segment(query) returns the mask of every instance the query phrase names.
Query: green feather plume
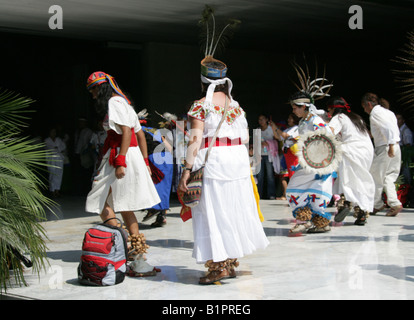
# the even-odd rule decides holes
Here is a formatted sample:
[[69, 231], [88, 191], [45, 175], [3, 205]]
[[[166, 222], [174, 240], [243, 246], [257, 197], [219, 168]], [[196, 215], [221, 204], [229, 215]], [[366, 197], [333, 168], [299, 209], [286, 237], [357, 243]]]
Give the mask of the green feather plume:
[[213, 56], [217, 52], [223, 51], [227, 44], [234, 34], [238, 27], [241, 23], [241, 21], [236, 19], [230, 19], [221, 27], [221, 32], [217, 32], [218, 28], [214, 14], [214, 10], [211, 6], [206, 5], [201, 17], [199, 24], [201, 28], [200, 36], [201, 40], [201, 46], [204, 51], [204, 56]]

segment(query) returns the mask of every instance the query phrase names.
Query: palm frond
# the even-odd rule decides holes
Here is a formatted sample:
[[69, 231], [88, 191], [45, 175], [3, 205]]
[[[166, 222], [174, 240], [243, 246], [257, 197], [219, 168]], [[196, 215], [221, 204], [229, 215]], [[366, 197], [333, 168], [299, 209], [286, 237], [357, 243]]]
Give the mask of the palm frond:
[[[40, 222], [46, 220], [46, 208], [52, 212], [56, 204], [42, 193], [41, 189], [45, 187], [43, 183], [37, 174], [38, 170], [43, 170], [48, 166], [45, 161], [53, 155], [44, 149], [44, 145], [40, 144], [29, 138], [20, 136], [21, 128], [26, 125], [28, 106], [34, 101], [9, 91], [2, 91], [0, 95], [0, 291], [6, 291], [8, 286], [12, 285], [13, 279], [16, 284], [25, 284], [21, 254], [28, 253], [33, 264], [33, 271], [39, 273], [46, 265], [46, 233]], [[12, 277], [9, 271], [10, 267], [14, 271]]]
[[30, 104], [34, 102], [32, 99], [20, 96], [19, 94], [6, 90], [0, 91], [0, 125], [7, 124], [9, 130], [12, 131], [18, 130], [20, 128], [26, 126], [26, 120], [31, 119], [25, 115], [29, 112], [35, 112], [32, 110], [27, 110], [27, 108]]
[[399, 89], [403, 89], [399, 93], [400, 98], [398, 100], [407, 113], [406, 119], [414, 120], [414, 116], [411, 111], [414, 100], [414, 89], [408, 90], [406, 89], [414, 86], [414, 31], [412, 31], [407, 33], [407, 41], [404, 45], [404, 47], [400, 49], [401, 54], [390, 60], [395, 63], [396, 67], [390, 71], [394, 74], [394, 79]]

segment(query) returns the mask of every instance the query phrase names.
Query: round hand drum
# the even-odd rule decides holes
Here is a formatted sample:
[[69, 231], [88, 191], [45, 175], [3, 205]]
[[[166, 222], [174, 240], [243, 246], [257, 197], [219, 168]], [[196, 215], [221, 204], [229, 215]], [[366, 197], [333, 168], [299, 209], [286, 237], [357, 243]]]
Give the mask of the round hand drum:
[[337, 169], [342, 157], [341, 147], [339, 141], [336, 140], [332, 133], [330, 135], [326, 129], [319, 129], [315, 131], [304, 134], [306, 135], [301, 136], [298, 142], [298, 152], [297, 154], [300, 166], [310, 172], [318, 174], [327, 174], [331, 173]]

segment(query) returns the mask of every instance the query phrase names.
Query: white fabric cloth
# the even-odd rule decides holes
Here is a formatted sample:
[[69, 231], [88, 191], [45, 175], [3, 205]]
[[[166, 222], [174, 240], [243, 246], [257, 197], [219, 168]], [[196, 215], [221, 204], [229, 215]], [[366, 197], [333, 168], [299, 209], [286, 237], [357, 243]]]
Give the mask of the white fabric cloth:
[[[401, 153], [399, 145], [400, 138], [400, 134], [396, 117], [394, 113], [377, 104], [372, 110], [370, 114], [370, 125], [371, 133], [374, 139], [375, 152], [373, 162], [370, 171], [374, 179], [375, 187], [374, 208], [378, 209], [383, 206], [382, 195], [383, 189], [387, 196], [387, 202], [392, 207], [401, 205], [401, 202], [398, 200], [394, 184], [398, 177], [400, 171], [401, 161]], [[391, 159], [388, 155], [389, 144], [394, 144], [394, 152], [395, 156]]]
[[370, 169], [372, 175], [375, 183], [375, 187], [374, 208], [378, 209], [383, 206], [382, 194], [383, 190], [387, 196], [387, 202], [390, 207], [400, 206], [402, 204], [398, 199], [395, 186], [395, 182], [399, 176], [401, 164], [401, 152], [399, 144], [397, 142], [393, 147], [395, 156], [391, 159], [388, 155], [389, 146], [384, 145], [379, 147], [375, 147], [375, 152], [373, 162]]
[[[269, 140], [273, 140], [274, 137], [272, 128], [269, 124], [265, 130], [261, 130], [261, 141], [263, 142]], [[261, 155], [268, 155], [268, 148], [262, 145], [261, 151]]]
[[[115, 175], [115, 168], [108, 163], [110, 150], [104, 155], [99, 168], [97, 176], [95, 176], [91, 190], [88, 195], [86, 203], [86, 211], [100, 214], [107, 200], [115, 212], [132, 211], [140, 210], [152, 207], [161, 201], [150, 176], [139, 147], [129, 147], [126, 156], [126, 161], [125, 176], [121, 179], [117, 179]], [[127, 126], [134, 129], [134, 132], [138, 132], [141, 128], [137, 115], [131, 106], [121, 97], [116, 96], [111, 98], [108, 103], [108, 114], [103, 124], [105, 131], [112, 129], [118, 133], [122, 133], [121, 129], [119, 125]], [[113, 191], [109, 194], [111, 188]]]
[[[251, 179], [248, 151], [244, 145], [237, 145], [233, 146], [218, 146], [211, 149], [204, 173], [202, 195], [200, 204], [192, 209], [192, 219], [194, 234], [194, 243], [193, 256], [199, 264], [208, 260], [221, 261], [231, 258], [240, 258], [258, 249], [263, 249], [269, 244], [260, 221]], [[214, 106], [210, 103], [197, 101], [191, 108], [188, 115], [204, 121], [204, 128], [203, 137], [212, 137], [221, 119], [224, 108], [219, 106]], [[233, 107], [228, 112], [236, 117], [229, 116], [227, 120], [223, 122], [218, 137], [227, 137], [231, 139], [240, 138], [244, 140], [248, 140], [247, 122], [243, 111], [238, 105], [235, 111]], [[204, 161], [206, 148], [199, 150], [192, 170], [197, 170]], [[202, 112], [198, 112], [201, 105]]]
[[400, 133], [395, 114], [391, 111], [377, 104], [372, 110], [369, 117], [370, 121], [370, 125], [371, 133], [373, 137], [375, 147], [378, 147], [386, 145], [399, 143], [400, 139]]
[[293, 146], [295, 144], [299, 134], [298, 131], [298, 126], [296, 125], [293, 126], [284, 130], [283, 132], [284, 132], [290, 136], [283, 140], [283, 148], [289, 148]]
[[48, 167], [49, 177], [49, 191], [53, 192], [61, 189], [62, 180], [63, 176], [64, 156], [64, 152], [66, 149], [66, 145], [58, 136], [54, 139], [49, 137], [44, 140], [46, 149], [52, 152], [52, 157], [47, 157], [47, 164], [52, 166]]
[[235, 106], [239, 103], [233, 100], [231, 93], [233, 85], [231, 80], [227, 77], [219, 79], [210, 79], [202, 75], [201, 76], [201, 81], [204, 83], [209, 84], [209, 86], [207, 90], [205, 102], [211, 103], [212, 101], [216, 86], [219, 85], [225, 84], [227, 81], [228, 85], [228, 92], [230, 101], [229, 104], [231, 106]]
[[[243, 145], [237, 145], [229, 147], [213, 147], [210, 152], [208, 159], [208, 165], [204, 170], [204, 177], [221, 180], [229, 180], [250, 177], [250, 167], [248, 159], [248, 149]], [[244, 113], [238, 105], [236, 108], [230, 108], [229, 114], [234, 113], [235, 109], [241, 110], [236, 119], [232, 118], [230, 123], [224, 120], [216, 139], [225, 138], [234, 139], [239, 138], [243, 141], [248, 141], [248, 125]], [[203, 118], [204, 124], [203, 138], [212, 138], [221, 119], [224, 106], [219, 110], [212, 105], [206, 102], [198, 102], [192, 106], [198, 105], [202, 107], [205, 114]], [[193, 166], [193, 171], [197, 170], [203, 165], [206, 153], [208, 148], [202, 148], [198, 153]], [[233, 166], [235, 159], [244, 159], [247, 155], [246, 161], [241, 161], [236, 165]], [[192, 116], [190, 110], [190, 116]]]
[[375, 185], [370, 170], [374, 154], [374, 149], [368, 133], [363, 133], [358, 130], [352, 122], [349, 117], [343, 114], [338, 114], [331, 119], [329, 126], [334, 129], [334, 134], [339, 137], [342, 142], [342, 161], [337, 170], [338, 176], [334, 184], [333, 194], [344, 194], [346, 200], [351, 202], [354, 206], [358, 206], [365, 211], [372, 211], [374, 204]]

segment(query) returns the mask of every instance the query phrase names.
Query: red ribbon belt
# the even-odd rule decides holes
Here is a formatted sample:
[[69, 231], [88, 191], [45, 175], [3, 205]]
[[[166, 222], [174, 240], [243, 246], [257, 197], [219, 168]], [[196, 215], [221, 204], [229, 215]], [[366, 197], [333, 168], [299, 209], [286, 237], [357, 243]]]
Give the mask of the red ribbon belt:
[[[115, 167], [117, 166], [116, 164], [117, 152], [117, 148], [121, 146], [122, 139], [122, 135], [118, 134], [113, 130], [109, 130], [108, 132], [107, 130], [107, 136], [104, 143], [103, 150], [102, 148], [103, 156], [111, 148], [109, 160], [109, 164]], [[131, 138], [130, 147], [137, 147], [138, 145], [134, 129], [132, 127], [131, 132]]]
[[[218, 138], [216, 139], [214, 144], [213, 147], [218, 146], [231, 146], [240, 145], [242, 144], [241, 139], [241, 138], [230, 139], [230, 138], [225, 137], [223, 138]], [[200, 149], [207, 148], [208, 148], [211, 142], [212, 138], [207, 138], [209, 139], [204, 138], [201, 144], [201, 145]]]

